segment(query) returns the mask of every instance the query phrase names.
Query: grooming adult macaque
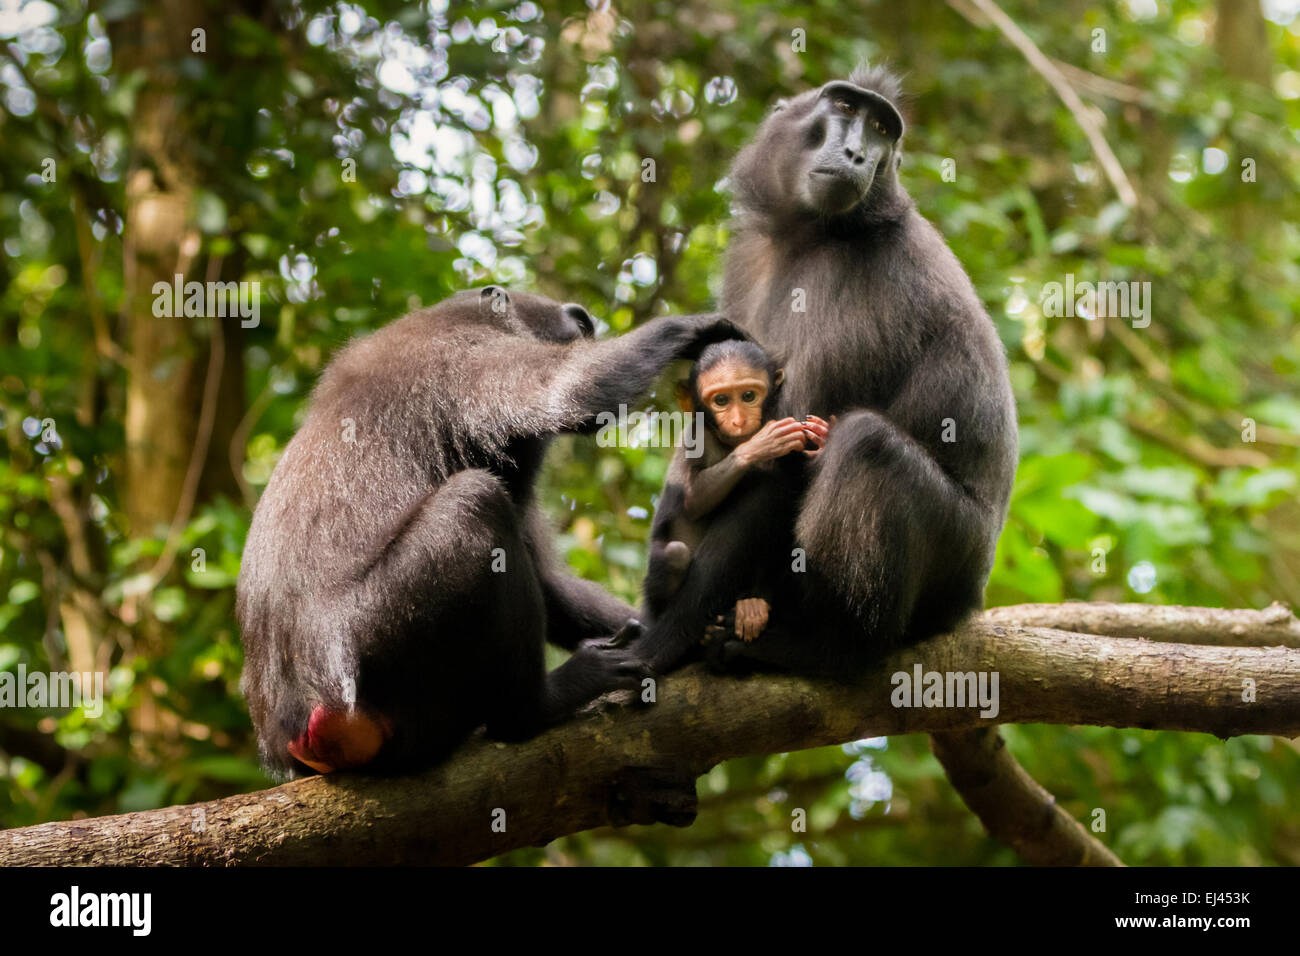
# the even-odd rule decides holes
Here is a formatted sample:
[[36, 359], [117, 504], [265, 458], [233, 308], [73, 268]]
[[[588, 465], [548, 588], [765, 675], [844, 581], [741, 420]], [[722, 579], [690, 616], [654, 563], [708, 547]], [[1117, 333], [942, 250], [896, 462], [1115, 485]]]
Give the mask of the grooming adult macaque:
[[[492, 287], [461, 293], [354, 340], [323, 371], [303, 425], [286, 448], [255, 511], [243, 555], [236, 604], [246, 652], [243, 684], [266, 767], [282, 777], [368, 765], [379, 770], [409, 770], [437, 762], [480, 725], [498, 739], [519, 739], [535, 734], [607, 690], [638, 687], [648, 668], [630, 651], [586, 640], [616, 633], [634, 617], [633, 609], [558, 567], [532, 492], [549, 440], [561, 432], [594, 429], [597, 413], [636, 401], [671, 362], [740, 333], [728, 322], [712, 316], [659, 318], [612, 340], [592, 341], [594, 323], [582, 307]], [[549, 674], [544, 669], [544, 640], [574, 651], [570, 659]]]
[[699, 640], [714, 611], [712, 595], [739, 593], [756, 572], [774, 576], [780, 597], [762, 634], [754, 641], [729, 640], [720, 661], [725, 666], [757, 666], [852, 680], [889, 649], [947, 629], [980, 604], [1005, 516], [1017, 460], [1016, 416], [1003, 347], [964, 270], [932, 225], [922, 218], [897, 178], [904, 124], [897, 108], [900, 84], [888, 71], [865, 69], [779, 104], [733, 164], [731, 175], [738, 211], [727, 260], [722, 309], [771, 353], [782, 355], [785, 376], [773, 417], [816, 411], [839, 418], [823, 450], [806, 469], [781, 469], [715, 514], [693, 552], [692, 569], [673, 598], [631, 647], [659, 673], [673, 668]]
[[[824, 443], [829, 425], [814, 415], [803, 421], [791, 417], [775, 420], [770, 416], [785, 372], [755, 343], [730, 340], [707, 347], [693, 365], [688, 380], [679, 384], [678, 397], [683, 411], [704, 423], [695, 458], [682, 445], [674, 454], [652, 527], [649, 562], [643, 590], [648, 618], [657, 617], [678, 589], [691, 566], [693, 553], [715, 512], [732, 496], [744, 493], [743, 482], [761, 481], [776, 460], [799, 450], [814, 456]], [[735, 609], [735, 634], [745, 640], [753, 640], [766, 622], [770, 603], [762, 597], [740, 598]], [[762, 581], [750, 581], [746, 594], [762, 590]]]

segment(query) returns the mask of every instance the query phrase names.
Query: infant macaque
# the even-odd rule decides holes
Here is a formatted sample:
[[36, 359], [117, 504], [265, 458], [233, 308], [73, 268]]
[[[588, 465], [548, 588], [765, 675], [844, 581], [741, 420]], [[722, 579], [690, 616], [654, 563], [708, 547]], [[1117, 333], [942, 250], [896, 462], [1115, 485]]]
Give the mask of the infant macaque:
[[[804, 422], [793, 418], [770, 419], [785, 372], [757, 343], [735, 340], [708, 345], [693, 366], [688, 380], [677, 387], [681, 409], [703, 420], [704, 428], [693, 448], [699, 455], [690, 458], [685, 447], [676, 449], [652, 526], [649, 562], [643, 590], [647, 615], [657, 617], [681, 585], [714, 511], [728, 499], [747, 475], [759, 481], [775, 460], [797, 451], [814, 457], [824, 445], [831, 424], [811, 414]], [[771, 605], [762, 596], [738, 600], [735, 606], [735, 635], [748, 642], [756, 638], [766, 626]]]

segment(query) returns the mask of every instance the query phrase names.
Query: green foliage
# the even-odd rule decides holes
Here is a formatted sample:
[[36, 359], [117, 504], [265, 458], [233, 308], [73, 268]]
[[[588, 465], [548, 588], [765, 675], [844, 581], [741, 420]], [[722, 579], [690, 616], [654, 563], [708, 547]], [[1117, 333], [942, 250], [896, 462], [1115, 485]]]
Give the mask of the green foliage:
[[[848, 72], [861, 58], [890, 59], [907, 73], [905, 184], [965, 264], [1007, 347], [1019, 407], [1022, 461], [987, 600], [990, 604], [1084, 599], [1241, 606], [1300, 600], [1300, 512], [1295, 504], [1300, 426], [1295, 128], [1300, 127], [1300, 21], [1268, 24], [1270, 86], [1255, 85], [1213, 45], [1213, 15], [1193, 1], [1002, 4], [1049, 55], [1117, 85], [1078, 80], [1142, 203], [1135, 211], [1120, 205], [1075, 118], [994, 30], [975, 28], [945, 4], [632, 0], [620, 5], [443, 2], [273, 5], [254, 18], [224, 7], [208, 30], [207, 53], [178, 58], [172, 87], [195, 134], [175, 144], [198, 173], [191, 211], [203, 262], [219, 259], [261, 289], [261, 323], [242, 338], [247, 428], [240, 475], [253, 494], [265, 483], [324, 364], [343, 341], [464, 286], [494, 280], [585, 303], [610, 334], [667, 311], [703, 311], [716, 300], [727, 234], [726, 165], [774, 99]], [[0, 32], [12, 55], [0, 54], [0, 415], [0, 669], [66, 669], [75, 654], [75, 608], [89, 604], [95, 666], [108, 674], [104, 713], [16, 710], [0, 716], [0, 826], [203, 799], [262, 785], [237, 680], [242, 665], [232, 599], [249, 503], [205, 491], [169, 545], [167, 531], [130, 529], [124, 510], [125, 401], [131, 375], [94, 334], [122, 335], [127, 182], [147, 75], [121, 68], [120, 31], [161, 15], [146, 3], [32, 8]], [[1015, 863], [959, 804], [922, 737], [731, 761], [700, 781], [703, 814], [694, 828], [585, 833], [506, 858], [505, 863]], [[1006, 727], [1009, 746], [1078, 820], [1106, 810], [1105, 840], [1131, 864], [1295, 863], [1298, 833], [1283, 809], [1300, 784], [1300, 758], [1283, 741], [1086, 728]], [[567, 439], [556, 446], [543, 486], [571, 566], [632, 601], [667, 453]], [[1045, 315], [1043, 287], [1070, 274], [1077, 281], [1150, 282], [1151, 322]], [[807, 831], [791, 831], [793, 810], [806, 810]], [[791, 50], [793, 30], [806, 30], [806, 53]], [[204, 474], [227, 467], [220, 448]], [[148, 574], [174, 553], [161, 582]]]

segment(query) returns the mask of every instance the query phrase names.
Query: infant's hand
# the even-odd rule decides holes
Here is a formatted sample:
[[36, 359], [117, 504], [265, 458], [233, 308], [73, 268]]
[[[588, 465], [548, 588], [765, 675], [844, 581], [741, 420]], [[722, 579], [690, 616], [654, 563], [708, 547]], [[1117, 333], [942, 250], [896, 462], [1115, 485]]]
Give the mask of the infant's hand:
[[768, 422], [748, 440], [736, 447], [733, 453], [743, 465], [752, 465], [776, 459], [803, 448], [805, 440], [805, 424], [793, 418], [786, 418]]
[[813, 449], [805, 449], [804, 454], [810, 458], [816, 457], [822, 451], [829, 436], [831, 429], [837, 421], [837, 416], [832, 416], [830, 423], [811, 413], [802, 424], [806, 441], [814, 445]]

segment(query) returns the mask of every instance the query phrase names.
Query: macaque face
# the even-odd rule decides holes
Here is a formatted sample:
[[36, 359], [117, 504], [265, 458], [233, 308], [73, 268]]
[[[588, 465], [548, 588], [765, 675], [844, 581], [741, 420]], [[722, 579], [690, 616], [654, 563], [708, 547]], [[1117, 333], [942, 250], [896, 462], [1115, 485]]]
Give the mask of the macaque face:
[[734, 447], [752, 437], [762, 425], [763, 406], [770, 389], [767, 371], [733, 363], [722, 363], [700, 374], [696, 383], [701, 409], [711, 414], [720, 438], [727, 444]]

